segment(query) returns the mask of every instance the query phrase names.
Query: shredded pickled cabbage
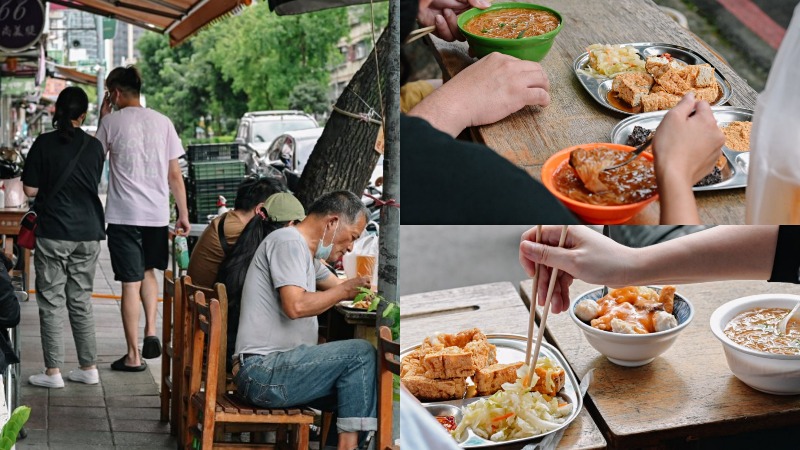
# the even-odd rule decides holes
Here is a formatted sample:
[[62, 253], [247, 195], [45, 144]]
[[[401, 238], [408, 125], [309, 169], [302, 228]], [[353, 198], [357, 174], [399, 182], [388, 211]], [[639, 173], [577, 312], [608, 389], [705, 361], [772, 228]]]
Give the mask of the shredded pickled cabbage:
[[[464, 416], [452, 434], [457, 441], [464, 441], [468, 428], [482, 438], [497, 442], [536, 436], [557, 428], [564, 422], [571, 413], [573, 406], [557, 397], [546, 396], [523, 386], [523, 381], [529, 369], [526, 364], [517, 369], [517, 380], [513, 383], [502, 384], [502, 389], [489, 397], [470, 404], [464, 408]], [[536, 366], [550, 370], [560, 369], [548, 357], [538, 359]], [[534, 386], [539, 377], [533, 372], [529, 386]], [[546, 382], [553, 383], [548, 375]]]
[[582, 69], [581, 72], [594, 77], [602, 76], [613, 77], [621, 73], [633, 71], [646, 72], [645, 66], [645, 62], [634, 47], [628, 46], [613, 45], [593, 44], [588, 47], [589, 57], [589, 64], [586, 69]]

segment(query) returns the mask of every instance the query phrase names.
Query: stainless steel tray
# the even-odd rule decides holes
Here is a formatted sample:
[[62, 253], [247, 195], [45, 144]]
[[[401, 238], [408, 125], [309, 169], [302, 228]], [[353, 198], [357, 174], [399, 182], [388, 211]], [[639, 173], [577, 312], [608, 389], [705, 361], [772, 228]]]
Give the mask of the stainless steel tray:
[[[467, 439], [457, 444], [463, 448], [486, 448], [505, 445], [513, 443], [534, 442], [567, 426], [576, 419], [583, 406], [579, 383], [563, 355], [554, 346], [542, 341], [540, 355], [549, 357], [557, 362], [564, 369], [566, 374], [564, 387], [558, 395], [561, 399], [572, 404], [573, 408], [572, 412], [558, 428], [536, 436], [511, 440], [502, 442], [495, 442], [479, 437], [469, 430]], [[486, 336], [491, 344], [495, 344], [497, 351], [497, 359], [499, 363], [512, 363], [526, 360], [525, 359], [527, 337], [511, 334], [490, 334]], [[437, 405], [449, 405], [461, 408], [484, 397], [477, 397], [473, 398], [426, 403], [422, 404], [428, 408]], [[401, 358], [420, 346], [416, 345], [401, 351]]]
[[[707, 191], [740, 188], [747, 186], [747, 170], [749, 163], [750, 151], [741, 152], [733, 150], [723, 145], [722, 149], [727, 161], [727, 165], [722, 171], [722, 182], [711, 185], [693, 188], [694, 191]], [[627, 139], [636, 125], [654, 131], [668, 111], [657, 111], [652, 112], [634, 115], [619, 122], [611, 131], [611, 142], [619, 144], [626, 144]], [[712, 110], [719, 127], [735, 121], [752, 121], [753, 111], [748, 109], [728, 106], [714, 106]]]
[[[573, 64], [573, 71], [586, 91], [599, 103], [609, 109], [627, 115], [633, 115], [633, 113], [620, 109], [610, 104], [607, 97], [611, 87], [613, 79], [609, 77], [594, 77], [579, 71], [587, 68], [590, 55], [586, 52], [577, 57]], [[676, 45], [663, 43], [646, 43], [634, 43], [618, 44], [634, 47], [643, 58], [668, 53], [675, 58], [691, 65], [707, 63], [712, 64], [699, 54], [688, 48]], [[722, 90], [722, 96], [712, 105], [723, 105], [729, 100], [732, 94], [732, 86], [715, 67], [715, 76]]]

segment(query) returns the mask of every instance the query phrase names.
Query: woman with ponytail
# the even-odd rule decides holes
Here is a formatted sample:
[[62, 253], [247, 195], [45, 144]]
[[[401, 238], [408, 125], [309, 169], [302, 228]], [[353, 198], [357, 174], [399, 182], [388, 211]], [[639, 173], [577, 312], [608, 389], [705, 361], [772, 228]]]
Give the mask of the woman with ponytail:
[[99, 376], [96, 366], [97, 352], [91, 298], [95, 269], [100, 249], [100, 240], [105, 239], [103, 206], [97, 193], [105, 158], [102, 143], [79, 128], [87, 116], [88, 97], [80, 87], [68, 87], [61, 92], [56, 102], [53, 118], [54, 131], [40, 135], [32, 145], [26, 161], [22, 178], [26, 196], [35, 197], [34, 207], [37, 213], [36, 246], [34, 256], [37, 301], [39, 312], [45, 372], [29, 377], [29, 384], [51, 388], [64, 388], [64, 382], [60, 372], [64, 362], [63, 321], [66, 308], [74, 337], [80, 368], [69, 373], [68, 380], [90, 384], [98, 384]]

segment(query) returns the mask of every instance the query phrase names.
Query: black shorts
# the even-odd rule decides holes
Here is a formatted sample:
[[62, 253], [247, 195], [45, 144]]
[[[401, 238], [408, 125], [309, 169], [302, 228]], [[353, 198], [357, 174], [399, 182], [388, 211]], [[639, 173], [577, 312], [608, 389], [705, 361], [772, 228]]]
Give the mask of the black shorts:
[[107, 231], [108, 246], [113, 270], [115, 275], [115, 280], [123, 282], [135, 282], [143, 280], [145, 271], [154, 268], [162, 270], [166, 269], [168, 265], [168, 245], [169, 231], [167, 226], [161, 227], [151, 227], [128, 225], [108, 224]]

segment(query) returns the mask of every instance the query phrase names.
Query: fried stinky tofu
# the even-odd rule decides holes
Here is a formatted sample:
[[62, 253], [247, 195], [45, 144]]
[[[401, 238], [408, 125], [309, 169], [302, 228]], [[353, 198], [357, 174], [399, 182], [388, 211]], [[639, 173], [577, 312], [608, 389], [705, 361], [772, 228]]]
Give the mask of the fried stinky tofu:
[[654, 82], [653, 77], [648, 74], [639, 72], [626, 72], [615, 77], [612, 86], [612, 90], [616, 92], [618, 97], [634, 107], [639, 105], [642, 96], [648, 94]]
[[433, 379], [417, 375], [412, 375], [401, 378], [403, 384], [418, 400], [442, 400], [459, 399], [463, 397], [466, 390], [466, 378], [438, 379]]
[[683, 66], [680, 62], [672, 58], [661, 55], [662, 56], [651, 56], [646, 59], [645, 67], [646, 71], [654, 77], [658, 78], [667, 71], [674, 68], [678, 69]]
[[425, 375], [430, 378], [445, 378], [468, 377], [472, 375], [477, 369], [472, 352], [458, 347], [445, 347], [444, 349], [426, 354], [422, 357], [421, 362], [425, 370]]
[[559, 370], [548, 370], [541, 367], [536, 367], [535, 372], [538, 377], [536, 384], [531, 388], [536, 392], [553, 397], [564, 387], [566, 379], [565, 370], [560, 367], [556, 368]]
[[517, 378], [517, 370], [523, 365], [523, 361], [511, 364], [505, 364], [497, 363], [479, 370], [473, 377], [477, 390], [477, 395], [482, 396], [491, 395], [500, 390], [503, 383], [513, 383]]
[[646, 95], [641, 98], [641, 103], [644, 112], [656, 111], [670, 109], [676, 105], [683, 97], [662, 91]]
[[673, 313], [674, 297], [676, 290], [675, 286], [664, 286], [661, 290], [658, 301], [664, 305], [664, 311], [671, 314]]
[[421, 354], [419, 350], [415, 350], [402, 358], [400, 366], [401, 366], [401, 370], [400, 377], [402, 378], [408, 376], [418, 375], [422, 375], [425, 373], [425, 369], [422, 365], [420, 358], [421, 358]]
[[703, 100], [707, 102], [712, 103], [716, 101], [719, 96], [719, 86], [715, 83], [714, 85], [707, 87], [692, 89], [695, 95], [696, 100]]

